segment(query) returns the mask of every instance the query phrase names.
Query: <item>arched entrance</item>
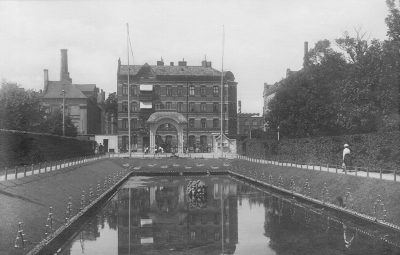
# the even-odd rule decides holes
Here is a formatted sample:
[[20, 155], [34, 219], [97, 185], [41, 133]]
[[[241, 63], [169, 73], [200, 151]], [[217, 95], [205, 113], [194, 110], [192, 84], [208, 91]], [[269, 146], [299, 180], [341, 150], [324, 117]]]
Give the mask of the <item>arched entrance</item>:
[[178, 153], [183, 153], [183, 127], [187, 124], [187, 120], [182, 114], [175, 112], [156, 112], [151, 115], [147, 121], [149, 125], [150, 131], [150, 152], [154, 154], [156, 143], [156, 135], [157, 131], [160, 126], [171, 125], [176, 129], [177, 135]]

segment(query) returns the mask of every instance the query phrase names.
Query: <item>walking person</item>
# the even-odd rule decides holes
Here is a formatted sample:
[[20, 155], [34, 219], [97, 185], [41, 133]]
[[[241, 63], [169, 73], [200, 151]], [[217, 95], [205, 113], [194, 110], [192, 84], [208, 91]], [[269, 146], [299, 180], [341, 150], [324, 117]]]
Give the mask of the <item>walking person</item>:
[[342, 164], [344, 169], [342, 170], [351, 170], [352, 165], [351, 152], [348, 144], [344, 144], [343, 155], [343, 164]]

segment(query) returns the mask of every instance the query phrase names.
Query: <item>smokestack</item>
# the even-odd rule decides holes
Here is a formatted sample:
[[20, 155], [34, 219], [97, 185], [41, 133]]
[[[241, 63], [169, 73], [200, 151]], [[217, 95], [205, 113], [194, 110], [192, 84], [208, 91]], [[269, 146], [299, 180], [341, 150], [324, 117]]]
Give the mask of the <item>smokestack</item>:
[[61, 49], [61, 64], [60, 77], [60, 81], [65, 81], [72, 82], [72, 80], [69, 75], [68, 68], [68, 62], [67, 49]]
[[308, 63], [308, 43], [306, 40], [304, 43], [304, 52], [303, 63], [303, 67], [306, 67]]
[[46, 93], [48, 85], [48, 69], [44, 69], [43, 72], [44, 70], [44, 93]]

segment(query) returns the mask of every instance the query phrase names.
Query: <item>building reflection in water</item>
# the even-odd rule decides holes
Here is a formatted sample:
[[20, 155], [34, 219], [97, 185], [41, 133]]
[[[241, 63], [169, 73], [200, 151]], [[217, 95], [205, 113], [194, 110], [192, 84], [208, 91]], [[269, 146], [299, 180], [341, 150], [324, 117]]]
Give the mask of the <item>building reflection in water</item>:
[[[143, 187], [130, 187], [128, 182], [117, 194], [118, 206], [118, 255], [147, 253], [152, 250], [161, 251], [190, 251], [211, 254], [234, 254], [238, 240], [237, 193], [237, 184], [225, 178], [205, 178], [201, 180], [206, 184], [206, 195], [201, 199], [201, 206], [186, 195], [186, 186], [190, 180], [183, 177], [177, 178], [166, 178], [158, 182], [152, 182]], [[193, 177], [194, 180], [202, 177]]]

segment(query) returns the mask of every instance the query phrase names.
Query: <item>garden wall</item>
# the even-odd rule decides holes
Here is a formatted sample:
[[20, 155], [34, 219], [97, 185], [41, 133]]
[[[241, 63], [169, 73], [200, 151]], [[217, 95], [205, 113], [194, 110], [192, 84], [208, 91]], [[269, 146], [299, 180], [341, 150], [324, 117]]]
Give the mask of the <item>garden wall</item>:
[[0, 167], [11, 167], [17, 165], [22, 165], [31, 164], [39, 162], [59, 160], [76, 157], [86, 156], [94, 154], [94, 145], [92, 141], [82, 141], [74, 138], [70, 138], [46, 134], [32, 133], [19, 131], [5, 130], [0, 130]]
[[392, 170], [400, 168], [400, 132], [396, 132], [384, 133], [363, 134], [339, 136], [292, 139], [282, 139], [278, 142], [271, 139], [249, 139], [238, 142], [238, 153], [244, 155], [261, 158], [272, 159], [276, 159], [288, 162], [299, 162], [307, 164], [329, 164], [340, 165], [342, 161], [343, 144], [349, 143], [353, 157], [353, 162], [354, 166], [369, 167], [372, 169], [385, 169]]

